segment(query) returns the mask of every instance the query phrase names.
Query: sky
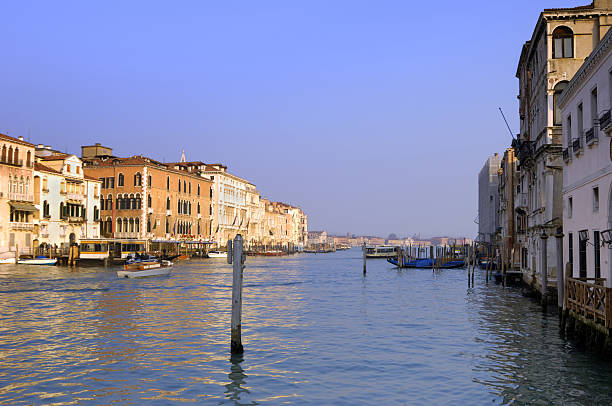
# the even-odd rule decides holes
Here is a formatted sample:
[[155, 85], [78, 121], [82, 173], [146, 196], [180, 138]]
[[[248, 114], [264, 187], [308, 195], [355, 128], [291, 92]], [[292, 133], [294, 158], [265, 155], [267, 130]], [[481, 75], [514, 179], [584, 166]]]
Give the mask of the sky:
[[187, 159], [227, 165], [230, 172], [253, 182], [265, 198], [300, 206], [308, 215], [308, 229], [340, 234], [421, 236], [477, 236], [477, 175], [490, 154], [503, 153], [512, 140], [498, 109], [502, 108], [514, 133], [519, 132], [516, 69], [522, 44], [530, 38], [540, 12], [544, 9], [588, 4], [589, 0], [438, 1], [364, 0], [240, 1], [47, 1], [7, 0], [0, 3], [0, 132], [79, 155], [81, 146], [98, 142], [113, 148], [116, 156], [144, 155], [165, 162], [178, 161], [184, 148]]

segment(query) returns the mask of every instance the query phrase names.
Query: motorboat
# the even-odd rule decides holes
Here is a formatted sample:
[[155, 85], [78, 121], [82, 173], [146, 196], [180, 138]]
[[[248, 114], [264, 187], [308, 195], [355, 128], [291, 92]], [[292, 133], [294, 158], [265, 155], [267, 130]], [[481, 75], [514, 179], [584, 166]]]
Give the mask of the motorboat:
[[162, 260], [161, 261], [133, 263], [124, 265], [124, 269], [117, 271], [117, 276], [120, 278], [136, 278], [154, 276], [166, 276], [170, 274], [173, 266], [173, 262]]
[[216, 251], [212, 251], [207, 253], [209, 258], [227, 258], [227, 252]]
[[6, 258], [0, 259], [0, 264], [15, 264], [16, 262], [14, 255], [13, 257]]
[[19, 264], [36, 265], [53, 265], [57, 264], [57, 258], [53, 258], [53, 259], [46, 257], [39, 256], [39, 257], [32, 258], [26, 259], [20, 259], [16, 262]]

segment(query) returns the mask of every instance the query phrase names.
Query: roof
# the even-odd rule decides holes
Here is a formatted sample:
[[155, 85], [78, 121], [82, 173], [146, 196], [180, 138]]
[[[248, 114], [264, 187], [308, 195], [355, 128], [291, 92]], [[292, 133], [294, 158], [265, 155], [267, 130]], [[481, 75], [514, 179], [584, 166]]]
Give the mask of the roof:
[[34, 168], [36, 171], [40, 171], [52, 173], [57, 174], [61, 174], [61, 172], [57, 170], [51, 168], [38, 162], [35, 162], [34, 164]]
[[544, 12], [566, 11], [575, 11], [580, 10], [595, 9], [594, 2], [588, 5], [580, 6], [565, 8], [552, 8], [544, 9]]
[[41, 160], [46, 161], [63, 160], [73, 155], [69, 154], [61, 153], [56, 153], [58, 154], [55, 154], [47, 156], [42, 156], [38, 158]]
[[24, 141], [18, 138], [13, 137], [0, 133], [0, 140], [4, 140], [22, 145], [31, 147], [35, 147], [35, 145], [31, 143]]

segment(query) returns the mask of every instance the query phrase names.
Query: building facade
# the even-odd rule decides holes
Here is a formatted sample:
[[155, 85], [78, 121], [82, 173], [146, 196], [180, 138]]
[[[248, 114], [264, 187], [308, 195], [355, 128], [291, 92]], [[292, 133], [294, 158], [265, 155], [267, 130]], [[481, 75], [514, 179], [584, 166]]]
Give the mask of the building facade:
[[83, 238], [100, 238], [100, 192], [101, 182], [97, 179], [89, 177], [84, 174], [82, 161], [75, 155], [62, 154], [46, 155], [37, 157], [34, 169], [34, 203], [37, 209], [35, 216], [36, 222], [35, 233], [35, 246], [46, 244], [66, 249], [72, 243], [77, 243]]
[[606, 278], [606, 287], [612, 287], [612, 254], [605, 231], [612, 228], [612, 122], [611, 118], [612, 98], [612, 31], [609, 31], [587, 60], [570, 81], [560, 102], [560, 107], [563, 120], [563, 156], [565, 164], [563, 174], [563, 228], [564, 234], [563, 253], [564, 263], [569, 263], [574, 277]]
[[33, 240], [35, 224], [35, 215], [37, 210], [34, 204], [33, 184], [34, 180], [35, 145], [24, 141], [23, 137], [15, 138], [0, 133], [0, 254], [14, 252], [18, 247], [20, 252], [29, 251], [33, 246]]
[[[83, 159], [86, 164], [84, 173], [101, 181], [101, 232], [104, 237], [149, 239], [154, 240], [169, 240], [208, 241], [210, 237], [210, 198], [212, 182], [196, 173], [173, 165], [165, 164], [143, 156], [134, 156], [126, 158], [113, 157], [111, 148], [98, 146], [87, 149], [83, 147]], [[105, 155], [100, 156], [91, 154], [103, 149]]]
[[498, 186], [499, 182], [498, 177], [498, 172], [500, 167], [501, 159], [497, 153], [488, 158], [479, 174], [478, 181], [478, 188], [479, 192], [478, 203], [478, 225], [479, 241], [488, 244], [495, 243], [495, 235], [499, 226], [499, 203]]
[[518, 185], [518, 167], [513, 148], [508, 148], [503, 155], [498, 173], [499, 187], [498, 195], [500, 200], [499, 214], [500, 234], [499, 245], [502, 262], [511, 268], [516, 268], [520, 267], [520, 250], [518, 242], [519, 238], [523, 238], [525, 234], [525, 224], [518, 221], [519, 217], [524, 213], [524, 208], [515, 209], [516, 200], [515, 197], [520, 194], [520, 188]]
[[[562, 119], [559, 101], [570, 80], [610, 26], [610, 14], [611, 0], [595, 0], [593, 4], [574, 8], [546, 9], [541, 13], [531, 38], [523, 46], [516, 74], [519, 81], [519, 99], [520, 133], [518, 139], [513, 143], [520, 166], [520, 175], [518, 181], [521, 193], [525, 193], [525, 204], [516, 207], [524, 208], [526, 221], [525, 240], [521, 244], [521, 268], [525, 280], [529, 282], [534, 277], [541, 278], [542, 272], [547, 272], [549, 279], [556, 279], [557, 250], [554, 238], [542, 239], [542, 235], [554, 235], [557, 229], [562, 226], [563, 213], [562, 206]], [[582, 123], [583, 128], [576, 129], [581, 132], [591, 126], [587, 123]], [[542, 269], [544, 260], [547, 264], [546, 269]]]

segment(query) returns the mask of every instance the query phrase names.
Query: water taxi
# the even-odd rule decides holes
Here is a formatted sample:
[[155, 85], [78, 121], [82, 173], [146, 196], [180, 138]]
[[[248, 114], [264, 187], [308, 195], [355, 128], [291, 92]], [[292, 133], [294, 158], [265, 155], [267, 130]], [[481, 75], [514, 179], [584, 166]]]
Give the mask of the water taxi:
[[166, 276], [170, 274], [173, 266], [172, 262], [163, 260], [161, 261], [148, 261], [136, 262], [125, 265], [123, 270], [117, 271], [117, 276], [121, 278], [136, 278], [154, 276]]

